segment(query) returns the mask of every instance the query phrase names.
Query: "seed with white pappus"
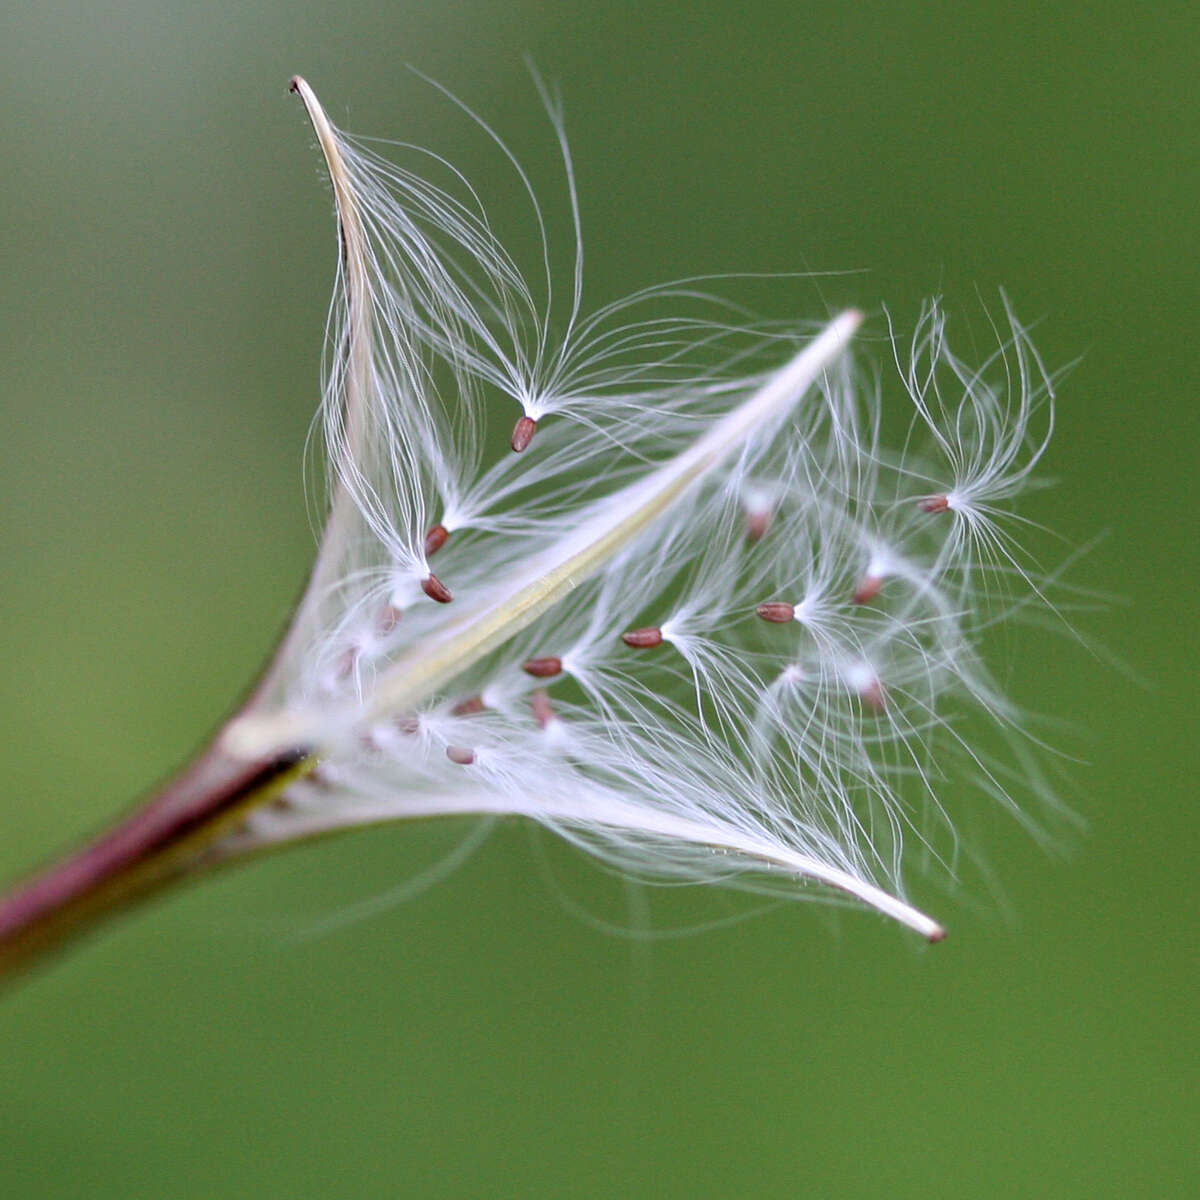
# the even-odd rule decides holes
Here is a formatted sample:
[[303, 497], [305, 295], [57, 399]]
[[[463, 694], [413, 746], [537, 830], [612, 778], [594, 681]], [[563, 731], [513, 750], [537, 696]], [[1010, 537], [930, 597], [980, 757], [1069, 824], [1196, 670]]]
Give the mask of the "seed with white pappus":
[[392, 603], [386, 603], [380, 611], [377, 623], [379, 633], [384, 636], [390, 635], [399, 623], [403, 615], [403, 610]]
[[450, 603], [452, 599], [452, 594], [449, 590], [436, 576], [431, 573], [421, 582], [421, 588], [428, 597], [439, 603], [444, 604]]
[[424, 541], [424, 551], [427, 556], [431, 556], [443, 547], [449, 538], [449, 532], [442, 524], [436, 524], [427, 531]]
[[537, 429], [537, 421], [527, 416], [523, 416], [516, 423], [512, 434], [511, 447], [513, 451], [519, 453], [524, 451], [529, 445]]
[[622, 641], [631, 648], [640, 649], [654, 648], [662, 644], [663, 639], [661, 631], [658, 627], [645, 627], [625, 632], [621, 636]]
[[469, 748], [449, 744], [446, 748], [446, 757], [453, 763], [464, 766], [474, 764], [476, 757], [475, 752]]
[[870, 603], [879, 594], [884, 582], [883, 576], [868, 574], [861, 579], [852, 597], [854, 604], [863, 605]]
[[921, 512], [932, 514], [940, 514], [949, 510], [949, 498], [943, 494], [922, 498], [916, 503]]
[[777, 602], [765, 602], [757, 606], [756, 613], [762, 620], [773, 623], [786, 623], [792, 621], [795, 616], [795, 608], [791, 603], [775, 601]]
[[561, 658], [554, 656], [532, 658], [522, 663], [522, 669], [528, 674], [536, 678], [551, 678], [561, 674], [563, 667]]
[[746, 511], [745, 536], [750, 543], [758, 543], [766, 534], [771, 524], [771, 511], [765, 510]]
[[540, 689], [533, 693], [531, 700], [531, 706], [534, 717], [540, 727], [544, 730], [556, 719], [547, 693]]

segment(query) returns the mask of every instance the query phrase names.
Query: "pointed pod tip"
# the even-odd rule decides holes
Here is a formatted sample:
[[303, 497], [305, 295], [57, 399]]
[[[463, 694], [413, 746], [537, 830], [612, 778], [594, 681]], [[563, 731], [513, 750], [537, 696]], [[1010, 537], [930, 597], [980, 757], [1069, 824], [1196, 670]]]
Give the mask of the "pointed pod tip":
[[842, 311], [828, 324], [819, 336], [818, 340], [828, 340], [834, 353], [838, 353], [848, 345], [866, 319], [866, 315], [861, 309], [851, 308]]
[[850, 308], [840, 312], [827, 326], [827, 330], [836, 331], [836, 335], [847, 340], [854, 335], [866, 319], [866, 315], [863, 310], [856, 308]]

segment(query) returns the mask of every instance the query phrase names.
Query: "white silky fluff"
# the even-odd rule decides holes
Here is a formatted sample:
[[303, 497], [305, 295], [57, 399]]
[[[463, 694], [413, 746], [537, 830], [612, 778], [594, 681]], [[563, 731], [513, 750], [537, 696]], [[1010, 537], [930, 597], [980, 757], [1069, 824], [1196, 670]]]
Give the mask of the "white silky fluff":
[[[904, 901], [905, 847], [936, 847], [950, 807], [990, 795], [1011, 807], [1031, 787], [1020, 719], [986, 669], [982, 635], [1037, 589], [1005, 514], [1044, 452], [1052, 424], [1053, 384], [1012, 314], [991, 359], [971, 369], [948, 348], [943, 311], [931, 303], [906, 348], [893, 333], [898, 378], [839, 352], [858, 318], [842, 318], [822, 334], [821, 361], [796, 373], [794, 355], [813, 343], [816, 328], [763, 323], [690, 281], [650, 289], [586, 315], [574, 180], [558, 100], [542, 89], [563, 152], [576, 235], [574, 268], [564, 301], [554, 294], [549, 249], [532, 283], [496, 239], [478, 195], [445, 161], [409, 148], [401, 158], [332, 129], [307, 85], [297, 80], [333, 176], [343, 238], [322, 417], [333, 508], [309, 592], [241, 737], [248, 750], [298, 743], [320, 755], [320, 765], [230, 843], [236, 849], [384, 819], [459, 813], [524, 815], [646, 877], [811, 882], [864, 901], [936, 940], [942, 928]], [[637, 531], [590, 555], [584, 577], [559, 586], [546, 610], [504, 627], [505, 606], [653, 500], [659, 509]], [[913, 426], [901, 452], [880, 443], [883, 404], [907, 406]], [[488, 452], [522, 415], [539, 423], [526, 451]], [[986, 752], [960, 721], [975, 708], [1000, 735]], [[688, 456], [700, 463], [664, 504], [654, 499]], [[632, 649], [620, 635], [646, 626], [661, 631], [661, 645]], [[438, 605], [421, 588], [432, 569], [454, 597]], [[544, 221], [526, 176], [497, 139], [528, 195], [546, 248]], [[761, 602], [791, 604], [790, 622], [760, 620]], [[471, 629], [491, 621], [502, 631], [470, 654]], [[536, 678], [522, 664], [553, 656], [562, 673]], [[450, 532], [446, 546], [427, 557], [425, 535], [436, 524]], [[445, 181], [435, 185], [400, 162], [416, 159]]]

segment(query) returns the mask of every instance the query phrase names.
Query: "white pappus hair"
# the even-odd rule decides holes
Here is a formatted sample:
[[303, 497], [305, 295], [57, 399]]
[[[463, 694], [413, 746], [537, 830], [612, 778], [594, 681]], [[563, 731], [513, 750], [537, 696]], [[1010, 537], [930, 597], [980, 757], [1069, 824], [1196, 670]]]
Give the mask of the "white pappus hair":
[[[531, 202], [545, 253], [532, 282], [498, 241], [477, 192], [442, 158], [425, 157], [444, 184], [431, 183], [381, 148], [335, 129], [304, 80], [295, 80], [332, 178], [341, 241], [320, 431], [328, 458], [329, 514], [307, 594], [251, 709], [227, 729], [225, 746], [245, 757], [303, 746], [314, 769], [225, 843], [228, 854], [358, 824], [449, 813], [527, 816], [638, 875], [808, 886], [867, 904], [937, 941], [943, 927], [905, 901], [906, 846], [930, 847], [930, 823], [951, 828], [947, 807], [969, 789], [1017, 808], [1017, 792], [1033, 787], [1020, 719], [984, 666], [983, 636], [1040, 586], [1020, 553], [1006, 506], [1028, 484], [1051, 435], [1053, 384], [1011, 312], [992, 359], [971, 369], [948, 348], [943, 311], [931, 303], [906, 348], [893, 333], [899, 387], [847, 349], [861, 316], [847, 311], [821, 327], [761, 321], [695, 279], [644, 290], [589, 314], [584, 308], [578, 204], [559, 100], [538, 80], [565, 163], [575, 234], [574, 268], [565, 297], [555, 296], [545, 223], [526, 174], [496, 137]], [[885, 395], [909, 407], [913, 426], [902, 452], [886, 449], [879, 430]], [[1015, 767], [962, 731], [971, 708], [987, 716]], [[489, 461], [487, 431], [500, 424], [511, 447]]]

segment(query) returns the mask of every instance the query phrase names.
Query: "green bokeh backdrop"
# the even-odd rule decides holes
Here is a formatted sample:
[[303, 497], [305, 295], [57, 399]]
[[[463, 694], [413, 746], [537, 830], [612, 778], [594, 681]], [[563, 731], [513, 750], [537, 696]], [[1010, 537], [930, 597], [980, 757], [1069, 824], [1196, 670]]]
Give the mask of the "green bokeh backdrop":
[[[908, 316], [937, 289], [985, 345], [978, 300], [1005, 286], [1051, 365], [1071, 362], [1050, 469], [1061, 482], [1027, 510], [1067, 539], [1038, 543], [1050, 563], [1105, 532], [1073, 577], [1116, 601], [1075, 621], [1120, 667], [1063, 637], [1021, 632], [996, 647], [1015, 694], [1072, 725], [1055, 739], [1079, 758], [1070, 799], [1091, 827], [1067, 856], [1048, 856], [1010, 823], [981, 821], [999, 901], [978, 878], [956, 892], [915, 884], [953, 934], [936, 950], [871, 917], [790, 904], [690, 938], [623, 938], [599, 931], [574, 911], [657, 932], [752, 910], [731, 896], [628, 894], [576, 856], [516, 828], [503, 831], [450, 879], [370, 919], [313, 937], [316, 924], [417, 874], [453, 846], [461, 828], [395, 829], [328, 843], [210, 883], [137, 916], [0, 1002], [0, 1194], [6, 1197], [963, 1196], [1196, 1195], [1196, 754], [1198, 79], [1200, 21], [1195, 4], [923, 4], [341, 3], [8, 2], [0, 19], [3, 119], [0, 444], [0, 713], [3, 717], [0, 875], [9, 876], [91, 827], [183, 758], [248, 680], [285, 615], [311, 551], [300, 478], [334, 251], [328, 193], [287, 76], [302, 70], [346, 126], [430, 144], [472, 170], [491, 160], [448, 105], [403, 68], [410, 61], [457, 90], [508, 135], [553, 193], [553, 151], [520, 55], [563, 82], [582, 189], [592, 295], [604, 299], [654, 280], [712, 269], [867, 269], [775, 294], [804, 317], [846, 300]], [[496, 211], [515, 223], [520, 197], [497, 180]]]

